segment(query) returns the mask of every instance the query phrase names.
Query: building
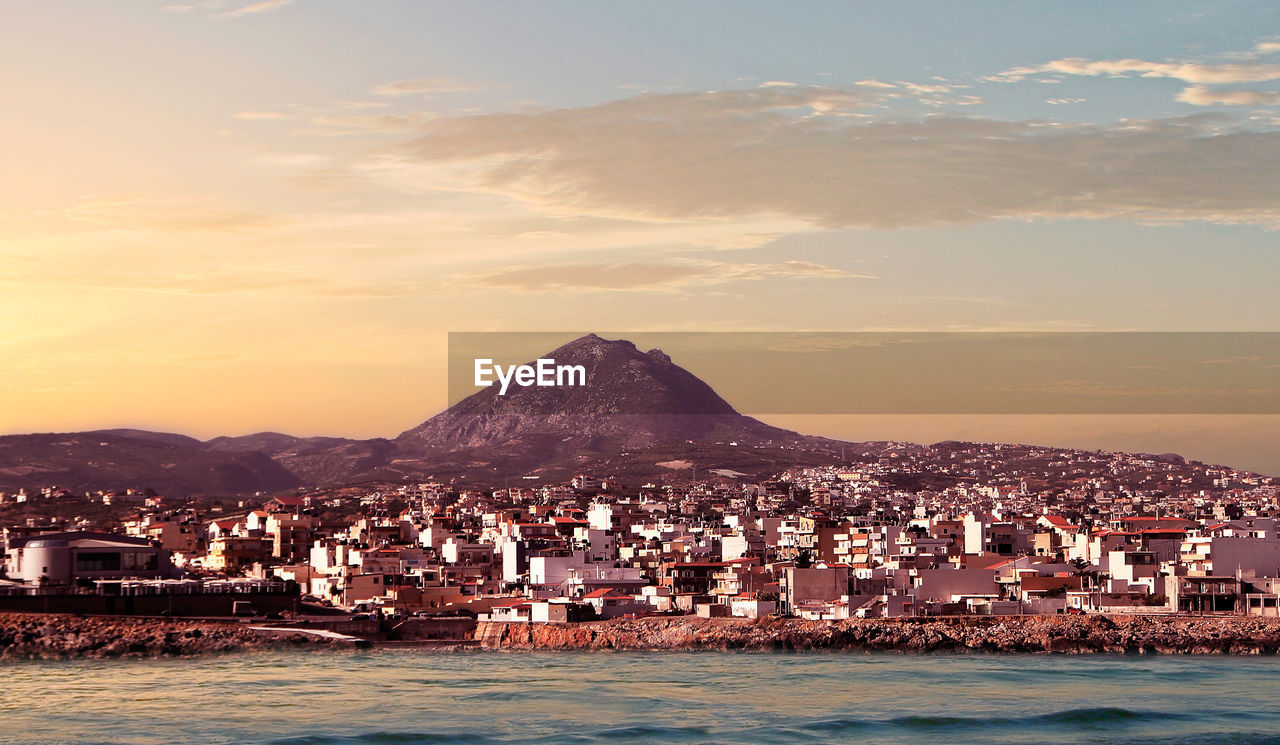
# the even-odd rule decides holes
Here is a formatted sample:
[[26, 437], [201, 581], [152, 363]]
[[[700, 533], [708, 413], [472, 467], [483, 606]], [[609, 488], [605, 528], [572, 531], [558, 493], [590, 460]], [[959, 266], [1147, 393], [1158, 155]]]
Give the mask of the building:
[[96, 579], [159, 578], [171, 573], [170, 554], [150, 539], [89, 531], [76, 531], [11, 537], [6, 551], [5, 564], [8, 578], [26, 583], [55, 587], [88, 586]]
[[203, 568], [216, 571], [229, 572], [243, 571], [254, 564], [265, 562], [269, 554], [267, 540], [263, 538], [224, 536], [211, 542], [209, 550], [203, 562]]

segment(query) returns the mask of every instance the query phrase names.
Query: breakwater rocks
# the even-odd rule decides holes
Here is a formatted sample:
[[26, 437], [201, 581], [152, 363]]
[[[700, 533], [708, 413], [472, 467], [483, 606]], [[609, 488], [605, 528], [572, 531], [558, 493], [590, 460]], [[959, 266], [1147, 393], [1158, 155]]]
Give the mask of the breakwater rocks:
[[304, 634], [261, 634], [236, 623], [225, 622], [113, 617], [82, 617], [67, 615], [30, 614], [0, 614], [0, 660], [180, 656], [322, 644], [329, 643], [326, 639]]
[[839, 650], [856, 652], [963, 653], [1157, 654], [1275, 654], [1280, 651], [1280, 620], [1245, 617], [1118, 617], [1084, 616], [969, 617], [926, 619], [865, 619], [837, 621], [807, 621], [795, 619], [749, 620], [657, 617], [578, 624], [532, 624], [480, 623], [475, 637], [483, 647], [500, 649], [667, 650]]

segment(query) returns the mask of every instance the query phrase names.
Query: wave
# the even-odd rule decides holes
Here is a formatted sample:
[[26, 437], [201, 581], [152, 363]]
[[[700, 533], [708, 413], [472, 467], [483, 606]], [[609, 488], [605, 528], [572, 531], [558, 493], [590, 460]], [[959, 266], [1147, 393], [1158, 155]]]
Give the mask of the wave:
[[835, 718], [800, 724], [798, 729], [810, 732], [832, 733], [862, 729], [879, 729], [888, 728], [912, 730], [935, 730], [1002, 729], [1029, 726], [1061, 726], [1074, 728], [1106, 725], [1110, 726], [1151, 722], [1165, 722], [1198, 717], [1182, 713], [1153, 711], [1138, 711], [1116, 707], [1077, 708], [1021, 717], [990, 717], [934, 715], [911, 715], [881, 720], [852, 718]]
[[1070, 709], [1022, 717], [909, 716], [886, 720], [889, 724], [908, 729], [964, 729], [973, 728], [1039, 726], [1067, 726], [1074, 727], [1109, 726], [1182, 720], [1196, 717], [1184, 713], [1156, 711], [1138, 711], [1117, 707], [1088, 707]]
[[501, 742], [487, 736], [474, 733], [421, 733], [399, 732], [372, 732], [348, 736], [328, 735], [318, 735], [294, 737], [272, 741], [269, 745], [484, 745]]
[[[1222, 732], [1218, 731], [1209, 731], [1181, 736], [1163, 736], [1158, 739], [1162, 745], [1280, 745], [1280, 735], [1265, 732], [1237, 731]], [[1152, 737], [1126, 740], [1111, 740], [1108, 745], [1149, 745], [1152, 741]]]
[[[909, 741], [934, 742], [933, 738], [947, 734], [966, 740], [1003, 740], [1014, 734], [1039, 735], [1087, 730], [1112, 735], [1099, 742], [1135, 745], [1152, 741], [1137, 734], [1145, 727], [1196, 719], [1207, 725], [1207, 720], [1243, 720], [1259, 718], [1232, 712], [1202, 712], [1198, 714], [1162, 711], [1143, 711], [1117, 707], [1075, 708], [1024, 716], [992, 716], [911, 715], [882, 719], [842, 717], [803, 722], [779, 723], [733, 731], [715, 727], [641, 724], [564, 731], [551, 735], [515, 736], [511, 734], [374, 732], [348, 736], [312, 736], [277, 740], [269, 745], [497, 745], [501, 743], [597, 743], [620, 742], [655, 743], [758, 742], [789, 743], [808, 742], [818, 737], [858, 734], [905, 737]], [[1159, 738], [1162, 742], [1201, 745], [1206, 742], [1269, 745], [1280, 745], [1280, 736], [1269, 732], [1230, 731], [1186, 736], [1183, 741], [1164, 733]]]
[[295, 737], [273, 741], [270, 745], [486, 745], [511, 742], [532, 743], [595, 742], [628, 741], [663, 743], [705, 738], [709, 733], [709, 728], [698, 726], [666, 726], [642, 724], [581, 732], [564, 732], [542, 737], [496, 738], [476, 733], [435, 733], [373, 732], [347, 736], [323, 735]]
[[594, 733], [591, 739], [610, 740], [651, 740], [655, 742], [667, 742], [686, 736], [706, 736], [709, 732], [709, 728], [698, 726], [674, 726], [637, 725], [631, 726], [607, 729]]

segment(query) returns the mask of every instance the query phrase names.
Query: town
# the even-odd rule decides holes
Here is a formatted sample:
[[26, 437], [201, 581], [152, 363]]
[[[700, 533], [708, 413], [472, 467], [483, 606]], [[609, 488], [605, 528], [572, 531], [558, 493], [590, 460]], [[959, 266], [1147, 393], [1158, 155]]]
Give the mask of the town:
[[[565, 483], [477, 487], [439, 481], [300, 489], [272, 496], [174, 499], [137, 489], [72, 494], [55, 487], [0, 495], [5, 558], [0, 610], [20, 609], [96, 597], [108, 609], [129, 613], [133, 599], [191, 597], [233, 594], [250, 614], [346, 613], [389, 618], [464, 616], [489, 622], [565, 623], [670, 614], [709, 617], [836, 619], [971, 615], [1150, 614], [1280, 615], [1280, 481], [1253, 473], [1161, 456], [972, 443], [940, 443], [929, 447], [901, 444], [843, 465], [792, 469], [755, 483], [730, 470], [666, 464], [667, 477], [633, 485], [584, 473]], [[279, 595], [293, 597], [288, 604], [263, 605]]]

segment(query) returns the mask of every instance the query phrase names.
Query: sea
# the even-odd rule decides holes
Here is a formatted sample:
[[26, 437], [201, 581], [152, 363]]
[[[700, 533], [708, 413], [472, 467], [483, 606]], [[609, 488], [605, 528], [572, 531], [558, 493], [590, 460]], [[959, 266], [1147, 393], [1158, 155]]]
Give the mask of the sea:
[[656, 744], [689, 743], [893, 743], [939, 745], [943, 743], [1280, 743], [1280, 658], [697, 652], [428, 652], [402, 649], [326, 651], [310, 649], [194, 658], [91, 661], [19, 661], [0, 664], [0, 742], [146, 745], [244, 743], [274, 745], [564, 743]]

